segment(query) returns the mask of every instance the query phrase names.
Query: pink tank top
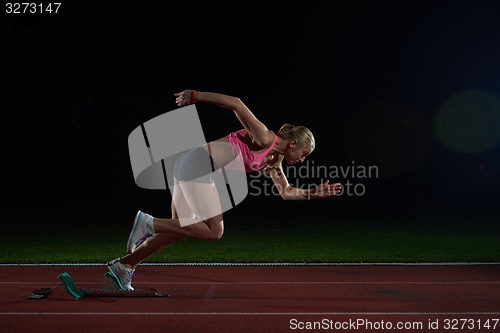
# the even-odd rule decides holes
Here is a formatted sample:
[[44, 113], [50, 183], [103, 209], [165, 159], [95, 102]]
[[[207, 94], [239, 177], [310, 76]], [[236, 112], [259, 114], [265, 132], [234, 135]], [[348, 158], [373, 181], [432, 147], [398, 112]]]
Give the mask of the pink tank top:
[[261, 167], [260, 166], [262, 162], [267, 155], [273, 148], [277, 138], [276, 135], [274, 140], [271, 146], [261, 153], [257, 154], [252, 153], [249, 148], [247, 144], [244, 143], [244, 129], [238, 131], [230, 133], [228, 136], [229, 142], [233, 144], [231, 147], [233, 152], [233, 156], [236, 156], [238, 153], [233, 145], [235, 145], [240, 148], [241, 153], [240, 158], [242, 158], [247, 173], [255, 171], [263, 168], [270, 163], [267, 163]]

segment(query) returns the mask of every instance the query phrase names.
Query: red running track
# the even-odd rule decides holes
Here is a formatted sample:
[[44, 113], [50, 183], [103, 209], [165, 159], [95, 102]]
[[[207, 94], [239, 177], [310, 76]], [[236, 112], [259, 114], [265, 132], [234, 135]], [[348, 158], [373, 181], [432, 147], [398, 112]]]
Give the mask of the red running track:
[[138, 289], [155, 288], [161, 293], [171, 293], [170, 298], [94, 298], [86, 297], [74, 300], [59, 286], [49, 298], [38, 300], [25, 299], [36, 288], [57, 286], [59, 273], [68, 272], [79, 288], [100, 288], [105, 280], [103, 275], [107, 270], [105, 266], [0, 266], [0, 331], [7, 332], [142, 332], [245, 332], [350, 331], [463, 332], [500, 332], [500, 265], [446, 266], [377, 266], [140, 266], [132, 284]]

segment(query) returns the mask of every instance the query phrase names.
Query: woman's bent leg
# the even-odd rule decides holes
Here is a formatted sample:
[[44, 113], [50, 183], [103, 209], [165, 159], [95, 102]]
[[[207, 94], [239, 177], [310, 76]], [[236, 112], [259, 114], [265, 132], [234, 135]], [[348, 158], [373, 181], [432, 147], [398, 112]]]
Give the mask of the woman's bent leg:
[[204, 240], [215, 240], [220, 239], [224, 231], [222, 214], [217, 190], [214, 184], [185, 183], [179, 184], [176, 180], [172, 203], [172, 219], [166, 219], [154, 218], [153, 222], [155, 234], [141, 245], [131, 254], [126, 256], [121, 259], [121, 264], [128, 268], [135, 269], [136, 266], [152, 255], [162, 250], [171, 244], [186, 237], [188, 238]]
[[218, 194], [215, 184], [205, 184], [189, 182], [181, 182], [175, 184], [173, 201], [175, 206], [179, 212], [187, 207], [194, 214], [189, 217], [185, 217], [186, 215], [179, 214], [179, 219], [166, 219], [154, 218], [153, 222], [155, 233], [173, 233], [188, 238], [204, 240], [217, 240], [222, 236], [223, 230], [223, 222], [222, 211]]
[[[121, 262], [125, 267], [133, 269], [144, 260], [156, 253], [162, 250], [171, 244], [186, 237], [188, 238], [206, 240], [217, 240], [222, 236], [224, 228], [218, 193], [214, 184], [183, 183], [181, 187], [176, 180], [172, 203], [172, 219], [166, 219], [154, 218], [153, 222], [155, 231], [154, 235], [138, 247], [133, 253], [122, 258]], [[199, 220], [200, 217], [205, 220]]]

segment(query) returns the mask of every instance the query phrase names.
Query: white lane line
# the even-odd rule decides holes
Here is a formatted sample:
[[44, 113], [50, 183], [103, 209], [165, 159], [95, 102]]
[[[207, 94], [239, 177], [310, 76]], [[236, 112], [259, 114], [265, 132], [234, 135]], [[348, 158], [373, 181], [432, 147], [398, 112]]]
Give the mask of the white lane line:
[[[500, 262], [443, 262], [431, 263], [427, 262], [417, 263], [393, 263], [390, 262], [386, 263], [144, 263], [140, 266], [465, 266], [488, 265], [500, 265]], [[0, 267], [5, 266], [19, 267], [42, 266], [105, 266], [105, 263], [51, 263], [47, 264], [0, 264]]]
[[401, 282], [395, 281], [391, 282], [363, 281], [353, 282], [349, 281], [345, 281], [303, 282], [295, 282], [285, 281], [283, 282], [140, 282], [134, 284], [159, 284], [163, 285], [176, 284], [195, 284], [203, 285], [210, 284], [233, 285], [243, 284], [247, 285], [252, 284], [258, 285], [263, 284], [273, 285], [278, 284], [288, 284], [292, 285], [297, 284], [319, 284], [317, 285], [326, 284], [500, 284], [500, 282], [496, 281], [490, 282], [486, 281], [468, 282], [462, 282], [458, 281], [454, 282]]
[[[275, 282], [225, 282], [211, 281], [209, 282], [134, 282], [134, 285], [210, 285], [212, 284], [229, 285], [295, 285], [299, 284], [306, 285], [341, 284], [353, 285], [362, 284], [500, 284], [500, 281], [453, 281], [445, 282], [447, 281], [435, 282], [430, 281], [428, 282], [411, 282], [403, 281], [401, 282], [395, 281], [335, 281], [303, 282], [299, 281], [295, 282], [291, 281]], [[17, 282], [13, 281], [9, 282], [4, 282], [0, 281], [0, 285], [3, 284], [51, 284], [58, 283], [57, 281], [45, 282]], [[102, 281], [90, 282], [77, 282], [76, 280], [75, 284], [97, 284], [102, 283]]]
[[432, 315], [440, 316], [443, 315], [453, 316], [476, 315], [500, 315], [500, 312], [407, 312], [409, 313], [403, 312], [313, 312], [309, 313], [305, 312], [284, 312], [276, 313], [254, 312], [186, 312], [188, 313], [178, 312], [173, 313], [167, 312], [94, 312], [21, 312], [0, 312], [0, 315], [47, 315], [70, 316], [86, 315], [105, 316], [120, 316], [143, 315], [173, 315], [177, 316], [182, 315], [192, 316], [196, 315], [211, 316], [280, 316], [284, 315], [288, 316], [299, 315], [357, 315], [396, 315], [409, 316]]

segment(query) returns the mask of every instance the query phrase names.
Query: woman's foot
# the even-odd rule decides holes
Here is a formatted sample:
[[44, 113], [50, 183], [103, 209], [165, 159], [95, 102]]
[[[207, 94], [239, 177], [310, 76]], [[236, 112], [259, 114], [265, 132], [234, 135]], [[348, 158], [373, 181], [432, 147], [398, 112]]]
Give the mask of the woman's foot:
[[113, 283], [118, 290], [135, 290], [131, 285], [131, 281], [133, 274], [135, 270], [130, 269], [124, 266], [120, 262], [121, 258], [119, 258], [107, 263], [108, 268], [112, 275], [111, 279]]
[[153, 220], [153, 216], [142, 212], [138, 211], [136, 215], [131, 233], [128, 240], [127, 247], [127, 253], [132, 254], [137, 247], [148, 238], [154, 234]]

